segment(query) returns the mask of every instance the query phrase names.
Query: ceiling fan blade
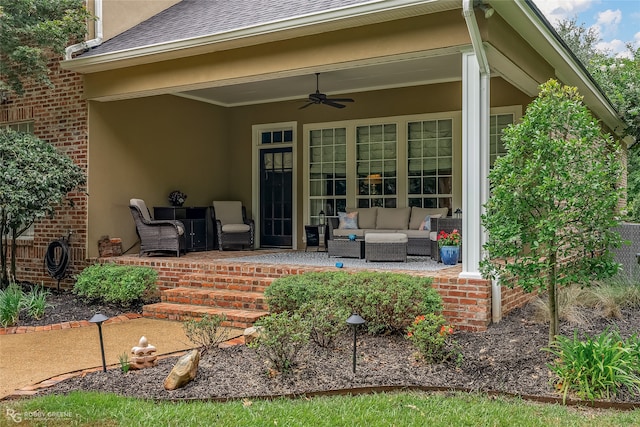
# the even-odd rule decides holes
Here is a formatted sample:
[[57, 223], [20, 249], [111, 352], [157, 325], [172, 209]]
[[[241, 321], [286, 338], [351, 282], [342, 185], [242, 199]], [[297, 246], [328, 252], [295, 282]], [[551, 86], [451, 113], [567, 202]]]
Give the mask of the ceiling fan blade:
[[323, 102], [326, 106], [327, 105], [337, 108], [344, 108], [345, 106], [346, 105], [339, 104], [335, 102], [332, 102], [335, 100], [331, 100], [327, 99]]
[[355, 102], [353, 99], [349, 98], [327, 98], [327, 101], [340, 102]]
[[311, 105], [315, 104], [315, 102], [308, 102], [308, 103], [298, 108], [300, 109], [304, 109], [310, 106]]

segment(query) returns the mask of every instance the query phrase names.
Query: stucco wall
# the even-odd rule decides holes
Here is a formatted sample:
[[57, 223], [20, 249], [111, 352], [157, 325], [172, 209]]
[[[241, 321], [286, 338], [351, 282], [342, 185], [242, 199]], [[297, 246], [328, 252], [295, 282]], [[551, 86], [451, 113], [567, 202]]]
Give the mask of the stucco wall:
[[137, 241], [134, 224], [128, 206], [129, 198], [143, 198], [150, 210], [155, 206], [168, 206], [167, 197], [171, 191], [179, 189], [188, 195], [188, 206], [209, 206], [214, 197], [226, 197], [230, 169], [236, 166], [228, 163], [231, 144], [229, 139], [227, 122], [228, 111], [212, 105], [173, 96], [161, 96], [149, 98], [106, 103], [90, 102], [91, 146], [89, 161], [90, 193], [89, 216], [89, 256], [97, 256], [97, 240], [103, 235], [122, 238], [125, 250]]

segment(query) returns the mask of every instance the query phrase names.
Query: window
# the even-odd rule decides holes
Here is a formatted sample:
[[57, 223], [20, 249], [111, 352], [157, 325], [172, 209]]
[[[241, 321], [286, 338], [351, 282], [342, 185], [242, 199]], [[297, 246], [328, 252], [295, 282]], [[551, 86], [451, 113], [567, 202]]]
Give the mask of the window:
[[275, 130], [265, 131], [261, 132], [261, 144], [279, 144], [284, 143], [289, 144], [293, 142], [293, 130], [289, 129], [284, 130]]
[[448, 207], [451, 215], [453, 184], [453, 122], [450, 118], [441, 120], [419, 121], [408, 123], [408, 205], [427, 208]]
[[356, 127], [356, 158], [357, 180], [357, 207], [364, 208], [376, 206], [393, 208], [397, 206], [397, 128], [395, 124], [379, 124], [381, 125], [361, 126]]
[[309, 135], [309, 215], [312, 224], [317, 224], [319, 212], [323, 211], [328, 216], [336, 216], [337, 212], [346, 210], [347, 189], [346, 128], [325, 128], [311, 131]]
[[506, 149], [502, 142], [502, 133], [507, 126], [514, 123], [514, 114], [498, 114], [490, 116], [490, 165], [492, 168], [496, 158], [506, 154]]

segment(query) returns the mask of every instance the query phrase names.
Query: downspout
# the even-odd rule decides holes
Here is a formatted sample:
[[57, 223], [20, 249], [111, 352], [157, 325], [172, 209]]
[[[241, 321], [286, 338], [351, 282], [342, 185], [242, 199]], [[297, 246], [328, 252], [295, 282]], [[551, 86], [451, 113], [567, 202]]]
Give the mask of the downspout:
[[65, 49], [65, 60], [71, 60], [75, 53], [91, 48], [99, 46], [103, 41], [103, 30], [102, 17], [103, 11], [102, 4], [102, 0], [94, 0], [94, 14], [96, 18], [94, 26], [95, 32], [95, 38], [90, 40], [79, 43], [69, 46]]
[[[463, 0], [463, 14], [468, 30], [472, 44], [473, 49], [478, 62], [481, 75], [481, 79], [486, 80], [490, 79], [490, 69], [486, 53], [476, 18], [474, 6], [475, 0]], [[492, 322], [496, 323], [500, 321], [502, 317], [501, 312], [501, 289], [499, 277], [491, 281], [492, 317]], [[488, 193], [483, 195], [482, 200], [488, 200]], [[483, 175], [488, 177], [488, 171]], [[484, 191], [488, 191], [488, 186], [484, 186], [487, 187]]]

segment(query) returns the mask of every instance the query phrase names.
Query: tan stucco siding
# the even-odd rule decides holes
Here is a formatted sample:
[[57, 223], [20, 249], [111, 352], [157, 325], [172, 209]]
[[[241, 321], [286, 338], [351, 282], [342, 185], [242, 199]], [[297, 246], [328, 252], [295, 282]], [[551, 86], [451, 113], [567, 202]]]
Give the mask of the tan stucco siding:
[[392, 55], [403, 55], [456, 46], [469, 45], [469, 39], [463, 19], [458, 12], [453, 12], [417, 17], [370, 26], [361, 27], [228, 51], [217, 52], [186, 58], [90, 74], [86, 75], [85, 94], [88, 99], [118, 99], [190, 89], [220, 84], [245, 81], [279, 73], [289, 73], [321, 66], [335, 65], [379, 59]]
[[105, 103], [91, 102], [89, 112], [91, 133], [89, 155], [89, 256], [97, 256], [97, 241], [103, 235], [122, 238], [125, 249], [137, 241], [133, 221], [127, 204], [130, 198], [143, 198], [151, 211], [153, 206], [166, 206], [168, 193], [176, 189], [187, 193], [189, 206], [209, 206], [213, 198], [225, 195], [227, 187], [228, 171], [234, 167], [228, 164], [228, 150], [231, 145], [227, 137], [227, 111], [219, 107], [171, 96], [161, 96], [151, 98]]
[[[108, 40], [153, 16], [165, 9], [179, 2], [179, 0], [102, 0], [102, 9], [103, 17], [102, 21], [103, 29], [103, 36], [104, 40]], [[89, 10], [96, 14], [95, 5], [95, 0], [89, 0], [87, 5]], [[94, 38], [95, 34], [93, 26], [89, 25], [90, 29], [89, 38]]]

